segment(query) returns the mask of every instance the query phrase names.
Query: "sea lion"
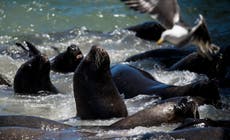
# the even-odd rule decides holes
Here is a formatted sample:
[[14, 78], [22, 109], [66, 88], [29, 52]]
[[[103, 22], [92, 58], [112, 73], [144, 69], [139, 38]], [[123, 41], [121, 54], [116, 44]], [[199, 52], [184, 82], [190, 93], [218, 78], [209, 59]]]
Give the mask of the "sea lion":
[[50, 63], [47, 57], [44, 55], [40, 53], [34, 56], [34, 57], [23, 64], [20, 67], [16, 73], [15, 77], [14, 78], [14, 90], [16, 94], [23, 95], [41, 95], [41, 93], [50, 94], [56, 94], [60, 92], [56, 89], [56, 87], [51, 83], [50, 76]]
[[177, 62], [194, 51], [194, 49], [192, 48], [186, 48], [182, 49], [176, 48], [158, 48], [160, 49], [156, 49], [144, 52], [144, 53], [137, 54], [127, 58], [125, 61], [128, 62], [133, 62], [146, 59], [152, 59], [157, 62], [161, 65], [167, 68], [171, 66], [175, 63]]
[[139, 126], [143, 126], [148, 127], [153, 126], [160, 125], [163, 123], [174, 123], [183, 121], [186, 118], [190, 117], [192, 118], [197, 117], [197, 106], [195, 102], [191, 101], [189, 101], [185, 98], [182, 98], [178, 100], [170, 100], [162, 101], [162, 102], [151, 107], [138, 112], [119, 121], [111, 125], [112, 128], [124, 129], [128, 129], [133, 128]]
[[108, 54], [105, 50], [98, 46], [94, 45], [91, 49], [87, 55], [81, 62], [77, 68], [74, 74], [73, 83], [74, 95], [76, 103], [77, 112], [77, 116], [81, 117], [81, 119], [106, 119], [114, 117], [127, 117], [127, 110], [125, 105], [112, 79], [110, 68], [110, 59]]
[[69, 128], [73, 127], [72, 126], [58, 122], [43, 118], [39, 117], [32, 116], [14, 115], [8, 115], [4, 116], [0, 116], [0, 127], [24, 127], [38, 129], [42, 129], [59, 130], [63, 130]]
[[83, 58], [84, 57], [81, 51], [78, 46], [77, 46], [73, 44], [69, 46], [66, 51], [63, 52], [58, 55], [51, 60], [51, 70], [52, 70], [56, 72], [66, 73], [70, 72], [74, 72], [76, 68], [79, 64], [80, 62]]
[[230, 46], [222, 48], [221, 48], [220, 52], [215, 56], [214, 56], [212, 60], [208, 60], [207, 58], [203, 58], [202, 56], [197, 53], [194, 53], [187, 56], [183, 58], [169, 68], [168, 70], [187, 70], [198, 73], [205, 74], [210, 78], [212, 79], [213, 78], [217, 80], [218, 80], [220, 88], [221, 87], [230, 87], [229, 82], [230, 81], [229, 72], [230, 65], [229, 61], [230, 57]]
[[173, 131], [168, 134], [173, 137], [175, 139], [195, 140], [211, 140], [209, 139], [218, 140], [229, 140], [230, 136], [230, 130], [229, 128], [215, 127], [208, 127], [206, 128], [198, 128], [186, 129], [174, 131]]
[[76, 128], [70, 125], [65, 124], [51, 120], [43, 118], [31, 116], [16, 115], [9, 115], [5, 116], [0, 116], [0, 140], [6, 140], [31, 139], [60, 139], [60, 137], [63, 139], [67, 139], [72, 138], [77, 139], [86, 138], [87, 136], [91, 136], [95, 134], [91, 133], [85, 132], [80, 132], [79, 128]]
[[47, 129], [38, 129], [23, 127], [0, 127], [0, 140], [39, 140], [52, 140], [50, 139], [60, 140], [79, 139], [89, 139], [89, 137], [93, 137], [95, 135], [94, 133], [84, 132], [84, 129], [83, 132], [79, 132], [79, 130], [74, 128], [69, 130], [54, 130], [54, 131]]
[[135, 35], [140, 38], [145, 40], [152, 41], [157, 41], [159, 38], [160, 40], [161, 34], [164, 30], [165, 32], [165, 28], [159, 24], [160, 23], [149, 21], [151, 22], [145, 22], [141, 24], [136, 25], [126, 28], [128, 30], [132, 31], [136, 33]]
[[174, 129], [174, 130], [178, 130], [192, 128], [203, 127], [201, 128], [206, 127], [219, 127], [230, 128], [230, 121], [228, 120], [212, 120], [208, 118], [200, 119], [190, 118], [188, 118], [184, 120], [183, 124]]
[[153, 95], [159, 96], [163, 99], [165, 99], [178, 96], [199, 96], [211, 101], [208, 103], [216, 104], [216, 103], [220, 98], [217, 86], [216, 87], [215, 81], [207, 80], [202, 80], [183, 86], [176, 86], [168, 85], [161, 83], [157, 81], [148, 73], [135, 67], [124, 64], [116, 64], [118, 65], [114, 65], [111, 69], [113, 79], [120, 93], [123, 93], [125, 96], [125, 98], [131, 98], [140, 94]]
[[223, 56], [216, 56], [211, 60], [208, 59], [203, 57], [198, 53], [192, 53], [185, 57], [180, 60], [171, 66], [168, 70], [188, 70], [192, 72], [195, 72], [201, 74], [205, 74], [210, 78], [216, 78], [223, 77], [226, 72], [223, 70], [225, 70], [223, 66], [223, 60], [221, 57]]
[[[226, 128], [216, 127], [209, 127], [205, 128], [196, 128], [186, 129], [174, 131], [168, 132], [169, 133], [160, 132], [146, 133], [142, 135], [139, 135], [127, 137], [124, 139], [133, 139], [144, 140], [148, 139], [149, 140], [153, 139], [175, 140], [211, 140], [209, 139], [216, 140], [229, 140], [230, 136], [230, 129]], [[122, 137], [123, 139], [125, 138], [123, 137]]]
[[37, 140], [42, 138], [47, 132], [44, 130], [31, 128], [21, 127], [0, 127], [0, 140], [16, 140], [31, 139], [31, 140], [33, 139], [37, 139]]

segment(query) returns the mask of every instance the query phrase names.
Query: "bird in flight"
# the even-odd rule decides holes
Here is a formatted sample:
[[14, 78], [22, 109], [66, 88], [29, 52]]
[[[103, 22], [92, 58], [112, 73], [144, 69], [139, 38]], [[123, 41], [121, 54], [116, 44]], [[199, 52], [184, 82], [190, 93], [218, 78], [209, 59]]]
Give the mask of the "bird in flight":
[[148, 13], [154, 19], [158, 20], [163, 27], [167, 29], [162, 33], [160, 38], [157, 42], [158, 45], [162, 44], [165, 40], [166, 41], [175, 45], [178, 47], [181, 47], [191, 43], [197, 46], [198, 53], [212, 61], [212, 57], [216, 55], [219, 51], [220, 50], [218, 46], [212, 43], [207, 27], [204, 17], [201, 14], [193, 27], [188, 26], [181, 18], [180, 12], [180, 8], [178, 3], [177, 0], [120, 0], [123, 2], [130, 8], [136, 11], [138, 11], [142, 13]]

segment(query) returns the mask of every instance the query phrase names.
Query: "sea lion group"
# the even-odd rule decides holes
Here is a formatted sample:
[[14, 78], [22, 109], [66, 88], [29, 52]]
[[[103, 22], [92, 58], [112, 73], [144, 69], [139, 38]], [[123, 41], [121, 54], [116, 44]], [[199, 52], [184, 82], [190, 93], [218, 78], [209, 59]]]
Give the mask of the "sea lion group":
[[[125, 61], [137, 61], [143, 59], [151, 58], [158, 61], [167, 71], [178, 70], [186, 70], [207, 75], [211, 80], [203, 80], [183, 86], [177, 86], [167, 85], [158, 81], [149, 73], [127, 64], [116, 64], [110, 68], [110, 59], [108, 54], [105, 49], [98, 45], [92, 46], [85, 58], [79, 47], [75, 45], [70, 45], [66, 50], [50, 60], [46, 55], [41, 53], [32, 43], [26, 41], [26, 45], [19, 43], [16, 44], [28, 53], [31, 58], [19, 68], [14, 78], [13, 87], [16, 95], [47, 95], [60, 93], [50, 80], [50, 71], [62, 73], [74, 72], [73, 83], [74, 96], [76, 104], [77, 116], [84, 120], [119, 118], [123, 117], [122, 119], [107, 127], [107, 129], [128, 129], [140, 126], [148, 127], [161, 125], [163, 123], [175, 123], [182, 122], [181, 126], [169, 133], [156, 133], [143, 135], [140, 139], [152, 139], [157, 138], [158, 134], [166, 137], [178, 139], [209, 139], [212, 133], [214, 139], [230, 139], [230, 121], [217, 121], [206, 119], [199, 119], [198, 105], [209, 104], [219, 107], [221, 106], [219, 88], [229, 87], [229, 71], [230, 65], [229, 61], [230, 47], [226, 47], [220, 50], [220, 52], [211, 59], [203, 57], [192, 49], [179, 49], [173, 48], [157, 49], [130, 57]], [[73, 129], [73, 127], [54, 121], [30, 116], [0, 116], [0, 138], [16, 138], [21, 135], [27, 135], [32, 138], [33, 133], [38, 138], [45, 135], [52, 137], [58, 136], [55, 132], [68, 129]], [[161, 99], [157, 103], [134, 114], [129, 116], [127, 112], [127, 109], [121, 94], [123, 94], [125, 99], [134, 97], [141, 94], [152, 95]], [[163, 32], [163, 28], [158, 23], [148, 23], [131, 27], [126, 29], [136, 32], [136, 36], [148, 40], [158, 40], [159, 34]], [[157, 36], [148, 36], [148, 31], [156, 31]], [[78, 132], [77, 135], [84, 137], [93, 135]], [[55, 129], [54, 132], [47, 132], [43, 128]], [[201, 123], [206, 124], [201, 128], [196, 126]], [[130, 139], [136, 136], [131, 136]]]
[[[203, 122], [199, 119], [198, 106], [204, 104], [211, 104], [220, 107], [220, 97], [218, 88], [222, 85], [214, 80], [203, 80], [183, 86], [173, 86], [164, 84], [158, 81], [150, 74], [133, 66], [125, 64], [116, 64], [110, 68], [110, 59], [108, 54], [105, 49], [97, 45], [92, 46], [88, 54], [84, 57], [80, 50], [80, 48], [74, 45], [69, 46], [65, 52], [61, 53], [50, 62], [48, 58], [38, 50], [35, 46], [26, 41], [26, 46], [19, 43], [16, 44], [21, 47], [30, 54], [32, 58], [23, 64], [18, 70], [14, 79], [14, 89], [16, 94], [25, 95], [57, 94], [59, 92], [51, 82], [49, 75], [51, 70], [64, 73], [69, 72], [73, 72], [73, 67], [75, 66], [73, 81], [74, 96], [76, 102], [77, 116], [83, 119], [107, 119], [117, 117], [123, 117], [124, 118], [107, 127], [110, 129], [128, 129], [140, 126], [148, 127], [161, 125], [163, 123], [170, 123], [181, 122], [184, 124], [174, 131], [163, 134], [176, 138], [180, 137], [185, 138], [192, 134], [188, 132], [194, 133], [200, 129], [200, 131], [205, 131], [208, 129], [221, 135], [228, 138], [229, 124], [227, 120], [224, 126], [221, 121], [206, 121], [207, 125], [212, 128], [194, 128], [195, 124]], [[7, 121], [0, 121], [0, 126], [7, 127], [7, 126], [20, 127], [24, 129], [39, 129], [39, 122], [43, 121], [43, 124], [48, 127], [57, 123], [57, 128], [62, 128], [66, 129], [70, 127], [60, 123], [29, 116], [4, 116], [2, 120], [9, 120]], [[129, 116], [124, 102], [120, 94], [122, 93], [127, 98], [132, 98], [140, 94], [153, 95], [162, 99], [154, 105]], [[192, 52], [174, 64], [165, 59], [161, 63], [165, 62], [172, 67], [165, 69], [171, 70], [180, 63], [190, 63], [183, 60], [195, 54]], [[222, 80], [225, 76], [220, 75], [219, 67], [213, 66], [214, 72], [210, 71], [206, 76]], [[177, 52], [183, 55], [187, 53], [180, 50], [170, 49], [160, 49], [160, 52]], [[226, 62], [221, 63], [215, 59], [211, 61], [217, 61], [214, 65], [221, 64], [221, 73], [227, 66]], [[64, 65], [63, 61], [70, 62], [65, 64], [67, 69], [63, 69], [59, 66]], [[186, 120], [192, 117], [194, 121], [187, 123]], [[26, 122], [24, 118], [35, 121], [36, 123], [31, 122]], [[44, 136], [44, 132], [40, 132], [35, 131], [33, 132]], [[0, 130], [4, 132], [13, 131], [9, 129]], [[205, 63], [202, 61], [195, 61], [192, 63]], [[26, 133], [24, 130], [20, 129], [18, 132]], [[139, 60], [136, 57], [133, 61]], [[140, 59], [145, 59], [140, 55]], [[35, 72], [37, 76], [32, 76]], [[160, 58], [156, 55], [156, 59]], [[224, 60], [225, 54], [224, 57], [220, 60]]]

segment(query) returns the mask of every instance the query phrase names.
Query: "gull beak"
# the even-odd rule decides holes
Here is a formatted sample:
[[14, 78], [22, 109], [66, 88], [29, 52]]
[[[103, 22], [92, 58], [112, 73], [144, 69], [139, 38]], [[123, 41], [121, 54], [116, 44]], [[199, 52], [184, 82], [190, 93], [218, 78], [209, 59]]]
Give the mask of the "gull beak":
[[165, 40], [161, 38], [157, 41], [157, 45], [161, 45], [164, 41]]

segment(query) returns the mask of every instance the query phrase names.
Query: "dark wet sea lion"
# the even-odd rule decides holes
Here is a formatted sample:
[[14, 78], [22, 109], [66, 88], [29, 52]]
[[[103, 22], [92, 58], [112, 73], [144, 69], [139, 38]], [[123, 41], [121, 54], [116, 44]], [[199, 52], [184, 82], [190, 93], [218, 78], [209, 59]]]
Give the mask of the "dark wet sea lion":
[[51, 60], [51, 70], [52, 70], [56, 72], [66, 73], [70, 72], [74, 72], [77, 67], [78, 66], [80, 62], [83, 58], [84, 57], [81, 51], [78, 46], [72, 44], [72, 45], [69, 46], [66, 51], [63, 52], [58, 55]]
[[8, 115], [4, 116], [0, 116], [0, 127], [23, 127], [39, 129], [43, 129], [58, 130], [63, 130], [69, 128], [73, 127], [72, 126], [64, 124], [58, 122], [43, 118], [31, 116], [15, 115]]
[[37, 55], [20, 66], [14, 78], [14, 90], [16, 94], [25, 95], [41, 95], [41, 92], [43, 92], [47, 94], [55, 94], [59, 92], [51, 82], [50, 77], [50, 63], [47, 57], [42, 55]]
[[228, 120], [212, 120], [207, 118], [203, 119], [199, 119], [189, 118], [187, 119], [185, 119], [182, 125], [179, 126], [175, 129], [173, 130], [178, 130], [191, 128], [208, 127], [219, 127], [230, 128], [230, 121]]
[[46, 131], [45, 130], [29, 128], [21, 127], [0, 127], [0, 140], [16, 140], [31, 139], [31, 140], [34, 139], [34, 140], [37, 139], [42, 139], [40, 138], [46, 134]]
[[148, 73], [146, 72], [131, 66], [124, 64], [118, 64], [111, 67], [112, 76], [115, 83], [120, 93], [125, 95], [125, 98], [131, 98], [136, 96], [140, 94], [145, 94], [145, 90], [149, 89], [149, 87], [153, 86], [158, 84], [160, 82], [155, 81], [153, 77]]
[[[165, 140], [229, 140], [230, 136], [230, 129], [226, 128], [216, 127], [209, 127], [205, 128], [196, 128], [188, 129], [173, 131], [167, 133], [159, 132], [149, 133], [142, 135], [138, 135], [125, 138], [127, 139], [131, 139], [146, 140], [146, 139], [150, 140], [154, 139]], [[124, 137], [123, 138], [124, 140]]]
[[159, 63], [167, 68], [169, 67], [183, 58], [194, 51], [192, 48], [181, 49], [175, 48], [159, 48], [161, 49], [156, 49], [144, 52], [144, 53], [137, 54], [130, 57], [125, 60], [127, 62], [133, 61], [133, 62], [146, 59], [152, 59], [157, 62], [159, 62]]
[[197, 53], [194, 53], [187, 56], [183, 58], [169, 68], [169, 70], [188, 70], [193, 72], [205, 74], [210, 78], [214, 78], [219, 81], [219, 86], [222, 87], [230, 87], [229, 83], [230, 79], [229, 75], [230, 65], [230, 46], [222, 48], [221, 47], [220, 53], [213, 57], [213, 60], [209, 60], [206, 58], [204, 58]]
[[136, 33], [135, 35], [140, 38], [146, 40], [152, 41], [156, 41], [161, 37], [161, 33], [166, 29], [158, 23], [156, 22], [147, 22], [137, 25], [126, 28], [128, 30], [132, 31]]
[[192, 117], [190, 118], [196, 117], [197, 110], [197, 106], [195, 102], [191, 101], [189, 101], [185, 98], [182, 98], [178, 100], [171, 100], [173, 101], [168, 100], [164, 102], [155, 105], [151, 107], [138, 112], [119, 121], [111, 125], [112, 128], [124, 129], [128, 129], [133, 128], [139, 126], [143, 126], [147, 127], [160, 125], [163, 123], [174, 123], [183, 121], [185, 118]]
[[77, 129], [74, 128], [69, 130], [52, 130], [54, 131], [47, 129], [38, 129], [23, 127], [0, 127], [0, 140], [52, 140], [59, 140], [80, 139], [89, 139], [89, 137], [93, 137], [95, 135], [94, 133], [84, 132], [84, 131], [82, 132]]
[[15, 76], [14, 81], [14, 89], [17, 94], [35, 94], [33, 95], [40, 94], [37, 92], [42, 91], [48, 91], [54, 93], [58, 93], [58, 91], [53, 85], [50, 80], [49, 74], [50, 72], [50, 64], [48, 60], [45, 56], [41, 55], [38, 55], [36, 56], [22, 65], [18, 70]]
[[78, 128], [58, 122], [51, 120], [43, 118], [31, 116], [13, 116], [9, 115], [7, 116], [0, 116], [0, 140], [8, 140], [29, 139], [61, 139], [59, 138], [66, 139], [79, 139], [94, 135], [95, 134], [85, 132], [81, 132]]
[[117, 64], [111, 68], [112, 76], [115, 83], [120, 93], [123, 93], [125, 96], [125, 98], [131, 98], [140, 94], [153, 95], [159, 96], [163, 99], [165, 99], [178, 96], [199, 96], [211, 101], [209, 102], [211, 103], [216, 103], [220, 98], [219, 94], [218, 89], [214, 81], [207, 80], [203, 80], [183, 86], [177, 86], [167, 85], [159, 82], [154, 79], [151, 75], [144, 71], [129, 65], [123, 64]]
[[194, 140], [211, 140], [209, 139], [218, 140], [229, 140], [230, 136], [230, 130], [229, 128], [213, 127], [209, 127], [205, 128], [196, 128], [180, 130], [174, 131], [169, 133], [169, 135], [176, 139]]
[[193, 53], [189, 55], [180, 60], [169, 68], [169, 70], [188, 70], [192, 72], [200, 73], [201, 74], [205, 74], [210, 78], [216, 78], [223, 77], [225, 73], [223, 65], [223, 59], [219, 57], [223, 57], [221, 56], [217, 56], [212, 58], [214, 59], [210, 60], [201, 56], [201, 55], [197, 53]]
[[77, 68], [74, 74], [73, 85], [74, 93], [76, 104], [77, 112], [77, 116], [81, 117], [81, 119], [106, 119], [116, 117], [123, 117], [127, 116], [127, 110], [125, 105], [112, 79], [110, 68], [110, 61], [108, 53], [105, 50], [98, 46], [93, 46], [87, 55], [81, 62]]

